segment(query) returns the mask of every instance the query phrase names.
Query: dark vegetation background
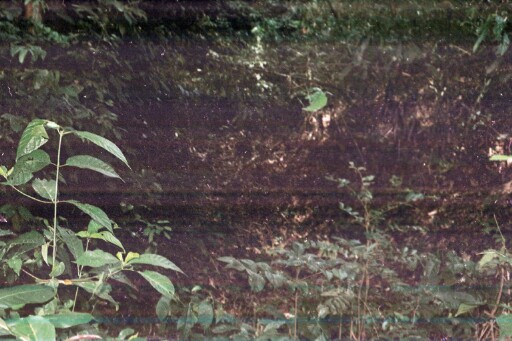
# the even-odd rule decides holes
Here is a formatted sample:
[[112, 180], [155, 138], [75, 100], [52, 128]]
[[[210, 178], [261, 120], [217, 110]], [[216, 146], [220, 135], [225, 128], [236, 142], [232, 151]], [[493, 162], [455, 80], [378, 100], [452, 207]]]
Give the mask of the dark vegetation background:
[[[347, 188], [341, 188], [325, 177], [346, 178], [356, 183], [361, 179], [348, 168], [349, 161], [366, 168], [365, 174], [375, 175], [372, 206], [382, 210], [412, 192], [422, 198], [389, 212], [376, 228], [391, 232], [396, 245], [439, 255], [454, 251], [456, 255], [478, 261], [478, 253], [494, 245], [493, 234], [484, 235], [481, 230], [499, 220], [504, 238], [509, 238], [510, 172], [507, 163], [488, 162], [491, 154], [510, 154], [511, 55], [509, 48], [509, 1], [427, 1], [258, 0], [250, 1], [50, 1], [27, 3], [36, 7], [42, 4], [42, 16], [33, 15], [22, 1], [3, 1], [0, 5], [0, 164], [10, 165], [21, 130], [34, 117], [49, 118], [61, 124], [93, 131], [116, 141], [126, 153], [134, 172], [120, 171], [125, 182], [109, 182], [79, 173], [69, 176], [63, 193], [103, 207], [115, 220], [127, 226], [119, 234], [135, 249], [155, 248], [181, 267], [189, 276], [174, 279], [182, 287], [201, 284], [212, 302], [222, 303], [232, 314], [245, 317], [259, 316], [262, 303], [246, 289], [227, 290], [229, 280], [242, 283], [217, 264], [217, 256], [266, 259], [264, 249], [276, 246], [290, 247], [295, 242], [336, 237], [365, 239], [364, 230], [352, 227], [348, 215], [339, 209], [339, 201], [358, 205]], [[15, 207], [26, 206], [35, 216], [49, 214], [44, 209], [1, 189], [1, 210], [16, 230], [28, 226]], [[309, 105], [306, 95], [321, 89], [328, 97], [327, 106], [313, 112], [302, 110]], [[141, 324], [142, 334], [163, 336], [171, 331]], [[421, 235], [410, 229], [401, 234], [389, 227], [400, 225], [424, 229]], [[125, 307], [125, 316], [139, 316], [137, 305]], [[84, 147], [67, 144], [63, 153], [71, 154]], [[272, 301], [274, 293], [266, 292], [264, 298]], [[449, 327], [444, 334], [459, 335]], [[163, 235], [163, 225], [173, 230]], [[149, 302], [158, 300], [147, 293]], [[63, 216], [79, 214], [71, 210]], [[151, 230], [155, 239], [147, 240]]]

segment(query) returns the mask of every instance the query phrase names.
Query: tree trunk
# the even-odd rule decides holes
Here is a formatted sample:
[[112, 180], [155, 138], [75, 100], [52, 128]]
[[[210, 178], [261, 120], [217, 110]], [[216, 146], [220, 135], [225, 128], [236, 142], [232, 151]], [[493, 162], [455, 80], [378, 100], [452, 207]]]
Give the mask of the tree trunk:
[[42, 24], [43, 0], [23, 0], [22, 5], [22, 14], [23, 18], [29, 23], [28, 28], [32, 34], [34, 25]]

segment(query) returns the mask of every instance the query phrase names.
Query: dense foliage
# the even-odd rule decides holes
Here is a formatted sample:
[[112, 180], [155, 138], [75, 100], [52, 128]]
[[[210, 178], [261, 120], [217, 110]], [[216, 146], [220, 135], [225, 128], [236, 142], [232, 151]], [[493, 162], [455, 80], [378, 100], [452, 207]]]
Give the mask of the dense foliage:
[[[9, 285], [0, 289], [0, 332], [26, 340], [118, 335], [119, 340], [138, 337], [131, 315], [142, 301], [155, 303], [138, 335], [196, 339], [423, 339], [427, 338], [486, 339], [512, 336], [507, 215], [499, 196], [489, 196], [490, 188], [508, 180], [511, 146], [508, 105], [511, 88], [509, 2], [409, 0], [375, 2], [332, 0], [119, 1], [115, 0], [68, 1], [14, 0], [0, 3], [0, 132], [2, 181], [0, 211], [8, 225], [0, 231], [1, 280]], [[134, 172], [116, 171], [108, 162], [117, 160], [128, 166], [127, 158], [112, 141], [122, 141]], [[96, 177], [84, 175], [89, 169], [118, 181], [98, 186]], [[75, 200], [92, 193], [93, 205]], [[117, 316], [124, 317], [119, 328], [108, 323]], [[287, 197], [276, 204], [271, 198], [274, 193]], [[95, 198], [114, 193], [119, 201]], [[100, 146], [102, 159], [88, 155]], [[104, 211], [124, 221], [116, 225]], [[125, 299], [132, 308], [117, 304]], [[457, 240], [460, 230], [469, 234]], [[18, 193], [36, 203], [17, 198]]]

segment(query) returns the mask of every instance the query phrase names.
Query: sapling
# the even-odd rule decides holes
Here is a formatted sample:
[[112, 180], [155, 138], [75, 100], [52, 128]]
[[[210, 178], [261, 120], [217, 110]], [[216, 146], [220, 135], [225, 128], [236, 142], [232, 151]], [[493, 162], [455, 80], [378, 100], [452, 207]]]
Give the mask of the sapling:
[[[135, 272], [141, 276], [166, 299], [175, 299], [175, 289], [169, 278], [158, 272], [137, 268], [149, 265], [180, 272], [183, 271], [165, 257], [156, 254], [127, 252], [120, 240], [115, 237], [113, 228], [117, 226], [101, 208], [75, 200], [62, 200], [59, 196], [59, 186], [63, 181], [62, 171], [71, 167], [91, 170], [111, 178], [122, 179], [111, 165], [91, 155], [76, 155], [68, 157], [64, 162], [61, 157], [62, 144], [64, 137], [73, 136], [94, 144], [111, 154], [130, 168], [122, 151], [112, 142], [107, 139], [92, 133], [61, 126], [53, 121], [41, 119], [35, 119], [27, 125], [19, 141], [14, 167], [8, 168], [0, 165], [0, 174], [5, 180], [1, 185], [8, 186], [24, 196], [39, 203], [52, 205], [53, 211], [52, 223], [45, 221], [45, 229], [41, 233], [35, 230], [25, 233], [5, 242], [0, 242], [0, 264], [11, 269], [18, 277], [21, 271], [35, 280], [35, 284], [26, 284], [0, 289], [0, 317], [6, 317], [5, 310], [15, 311], [27, 304], [41, 304], [52, 301], [56, 304], [47, 304], [38, 308], [36, 316], [18, 317], [4, 320], [0, 318], [0, 335], [13, 335], [22, 339], [40, 339], [49, 340], [57, 338], [56, 328], [68, 328], [89, 323], [93, 318], [91, 314], [75, 312], [78, 290], [80, 288], [99, 298], [111, 302], [118, 309], [118, 304], [110, 294], [111, 286], [106, 282], [110, 279], [135, 287], [124, 273], [128, 271]], [[59, 207], [63, 204], [73, 205], [91, 218], [86, 230], [76, 232], [59, 225]], [[48, 153], [41, 148], [49, 141], [48, 130], [57, 134], [58, 140], [55, 157], [53, 161]], [[120, 251], [115, 254], [99, 249], [91, 249], [93, 239], [98, 239], [116, 246]], [[77, 287], [74, 299], [66, 302], [61, 301], [62, 296], [57, 294], [59, 286], [71, 286]], [[37, 277], [32, 270], [34, 264], [47, 264], [50, 268], [46, 278]], [[50, 179], [35, 177], [35, 174], [46, 168], [53, 168], [53, 172], [45, 172], [54, 176]], [[27, 183], [31, 183], [32, 191], [28, 192]], [[76, 264], [76, 270], [71, 263], [70, 259]], [[33, 252], [34, 256], [30, 257], [28, 252]]]

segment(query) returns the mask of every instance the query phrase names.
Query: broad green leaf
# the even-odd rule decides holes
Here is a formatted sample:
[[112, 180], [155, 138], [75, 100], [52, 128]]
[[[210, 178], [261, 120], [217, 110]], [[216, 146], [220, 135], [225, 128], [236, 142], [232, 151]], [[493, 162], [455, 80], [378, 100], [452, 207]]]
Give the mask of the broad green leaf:
[[21, 259], [17, 257], [12, 257], [14, 258], [10, 258], [7, 262], [7, 265], [19, 276], [22, 266], [22, 261]]
[[477, 269], [481, 269], [494, 259], [499, 257], [498, 253], [494, 250], [488, 250], [483, 253], [484, 254], [480, 260], [477, 265]]
[[90, 233], [86, 231], [81, 231], [77, 233], [77, 235], [82, 238], [88, 238], [99, 239], [113, 244], [124, 250], [124, 248], [120, 240], [115, 237], [111, 232], [107, 231], [103, 231], [95, 233]]
[[79, 265], [83, 266], [96, 267], [100, 267], [109, 264], [115, 264], [120, 262], [116, 257], [111, 254], [99, 249], [96, 250], [84, 252], [81, 256], [77, 258], [76, 263]]
[[7, 178], [7, 182], [5, 184], [13, 186], [19, 186], [25, 184], [30, 181], [33, 177], [33, 173], [26, 169], [17, 167], [13, 167], [12, 171]]
[[309, 105], [305, 108], [302, 109], [309, 112], [314, 112], [320, 110], [326, 106], [327, 104], [327, 97], [325, 93], [320, 89], [318, 88], [314, 88], [313, 90], [314, 92], [306, 96], [306, 98], [309, 102]]
[[496, 319], [496, 323], [498, 324], [499, 328], [500, 335], [500, 339], [504, 339], [512, 336], [512, 315], [509, 314], [505, 315], [504, 314], [499, 316]]
[[44, 316], [49, 322], [53, 324], [55, 328], [63, 329], [66, 328], [70, 328], [75, 326], [87, 324], [93, 320], [93, 316], [89, 313], [69, 312], [65, 312], [57, 314]]
[[13, 323], [9, 323], [9, 327], [13, 334], [19, 338], [23, 340], [37, 341], [42, 340], [40, 341], [56, 340], [56, 335], [55, 328], [45, 317], [39, 316], [28, 316], [28, 317], [15, 320]]
[[83, 139], [85, 139], [93, 143], [107, 151], [116, 157], [123, 162], [130, 168], [130, 167], [123, 153], [114, 143], [107, 139], [98, 135], [89, 132], [83, 131], [74, 131], [73, 133], [77, 135]]
[[282, 287], [286, 282], [286, 277], [284, 277], [282, 273], [278, 272], [279, 273], [273, 273], [269, 271], [265, 271], [265, 276], [267, 279], [275, 289]]
[[156, 305], [156, 315], [161, 322], [163, 320], [172, 313], [171, 312], [170, 298], [166, 296], [162, 296], [159, 300]]
[[265, 327], [263, 331], [263, 333], [269, 335], [269, 336], [276, 335], [278, 329], [286, 323], [285, 321], [270, 321]]
[[441, 288], [439, 291], [431, 293], [436, 297], [445, 303], [446, 306], [450, 309], [459, 309], [461, 304], [472, 305], [479, 305], [483, 304], [479, 300], [469, 293], [456, 291], [449, 288]]
[[405, 197], [406, 202], [415, 202], [417, 201], [422, 200], [426, 197], [421, 193], [417, 193], [410, 191], [412, 192], [407, 193], [406, 198]]
[[94, 220], [90, 220], [87, 229], [87, 233], [91, 233], [90, 234], [99, 232], [99, 231], [103, 228], [101, 224], [100, 224]]
[[44, 262], [48, 265], [48, 251], [50, 244], [50, 242], [47, 242], [41, 246], [41, 254]]
[[199, 305], [197, 311], [199, 324], [206, 330], [210, 327], [213, 321], [214, 315], [214, 313], [212, 305], [208, 300], [203, 300]]
[[138, 257], [129, 260], [128, 263], [131, 264], [146, 264], [161, 267], [183, 273], [181, 269], [172, 262], [166, 258], [160, 255], [154, 254], [143, 254]]
[[42, 169], [51, 163], [49, 155], [45, 151], [41, 150], [35, 150], [19, 158], [7, 177], [8, 183], [10, 185], [17, 186], [22, 185], [26, 183], [32, 179], [34, 173]]
[[27, 125], [20, 139], [17, 150], [16, 157], [16, 161], [25, 155], [39, 148], [47, 142], [49, 138], [44, 126], [46, 121], [41, 119], [35, 119]]
[[50, 277], [57, 277], [64, 273], [65, 269], [65, 264], [62, 262], [58, 262], [53, 268], [50, 274]]
[[130, 328], [126, 328], [122, 330], [121, 330], [118, 335], [118, 340], [134, 340], [136, 341], [141, 339], [139, 338], [137, 338], [138, 332], [136, 335], [135, 333], [135, 330], [134, 330]]
[[491, 161], [512, 161], [512, 155], [493, 155], [488, 159]]
[[8, 254], [9, 257], [15, 257], [15, 256], [37, 248], [41, 246], [45, 243], [45, 239], [41, 234], [36, 231], [33, 231], [22, 234], [13, 240], [9, 241], [7, 244], [10, 250]]
[[174, 285], [172, 283], [169, 278], [157, 272], [146, 270], [148, 271], [138, 271], [139, 274], [147, 280], [150, 285], [163, 295], [171, 299], [174, 297], [175, 291]]
[[68, 229], [60, 227], [58, 227], [58, 232], [59, 230], [60, 237], [67, 247], [73, 256], [75, 260], [79, 258], [84, 252], [83, 244], [81, 240], [76, 236], [74, 232]]
[[79, 155], [68, 158], [65, 165], [70, 166], [76, 167], [84, 169], [89, 169], [100, 173], [107, 176], [121, 179], [119, 175], [115, 172], [114, 168], [107, 163], [97, 158], [87, 155]]
[[0, 229], [0, 237], [8, 236], [12, 236], [15, 234], [11, 231], [9, 230], [4, 230]]
[[3, 178], [7, 177], [7, 172], [8, 172], [7, 168], [3, 165], [1, 166], [0, 167], [0, 176], [5, 177]]
[[15, 168], [18, 167], [25, 169], [26, 171], [34, 173], [44, 168], [51, 163], [50, 156], [44, 150], [37, 149], [19, 158], [15, 164]]
[[96, 296], [104, 300], [111, 302], [116, 308], [117, 311], [119, 307], [119, 303], [115, 301], [110, 294], [111, 290], [111, 286], [100, 281], [93, 281], [89, 282], [75, 282], [74, 284], [79, 287]]
[[466, 313], [470, 312], [476, 308], [480, 306], [481, 305], [471, 304], [461, 303], [458, 308], [457, 313], [456, 311], [455, 317], [457, 317]]
[[227, 256], [216, 258], [220, 261], [227, 263], [226, 268], [232, 268], [238, 271], [243, 271], [246, 269], [244, 265], [238, 260], [232, 257]]
[[92, 205], [79, 202], [74, 200], [66, 201], [72, 204], [79, 208], [83, 212], [90, 216], [91, 218], [102, 226], [106, 228], [111, 232], [113, 232], [112, 228], [112, 224], [106, 213], [98, 207]]
[[18, 55], [19, 63], [22, 64], [23, 64], [27, 54], [28, 54], [28, 48], [20, 48], [18, 51], [19, 54]]
[[6, 321], [1, 318], [0, 319], [0, 329], [1, 331], [5, 331], [9, 333], [10, 335], [10, 330], [6, 322]]
[[0, 309], [7, 309], [12, 307], [21, 306], [27, 304], [40, 303], [44, 303], [48, 301], [54, 297], [55, 293], [54, 289], [48, 286], [42, 285], [22, 285], [1, 289], [0, 290]]
[[507, 33], [505, 33], [499, 46], [498, 45], [497, 53], [501, 56], [503, 56], [506, 52], [508, 49], [510, 45], [510, 39]]
[[54, 180], [49, 180], [36, 178], [32, 183], [32, 186], [35, 192], [40, 196], [53, 202], [57, 201], [56, 200], [56, 181]]
[[188, 312], [188, 313], [182, 316], [178, 319], [176, 328], [179, 330], [182, 330], [185, 335], [189, 335], [188, 334], [194, 325], [198, 322], [197, 319], [197, 315], [191, 311]]
[[216, 334], [221, 334], [233, 332], [241, 330], [236, 326], [228, 324], [223, 324], [215, 326], [212, 330], [212, 332]]
[[128, 252], [128, 253], [125, 258], [124, 260], [125, 262], [129, 262], [133, 259], [140, 257], [140, 254], [135, 252]]
[[60, 124], [59, 126], [56, 122], [50, 121], [47, 120], [45, 124], [45, 127], [56, 130], [60, 128]]
[[28, 244], [36, 244], [40, 245], [44, 244], [45, 241], [43, 235], [36, 231], [33, 231], [22, 234], [15, 239], [9, 242], [9, 246]]
[[249, 284], [253, 292], [258, 292], [262, 291], [264, 287], [265, 281], [264, 277], [257, 273], [248, 269], [246, 270], [249, 276]]
[[124, 284], [130, 287], [135, 291], [139, 291], [139, 288], [122, 272], [118, 272], [114, 274], [109, 277], [114, 280]]

